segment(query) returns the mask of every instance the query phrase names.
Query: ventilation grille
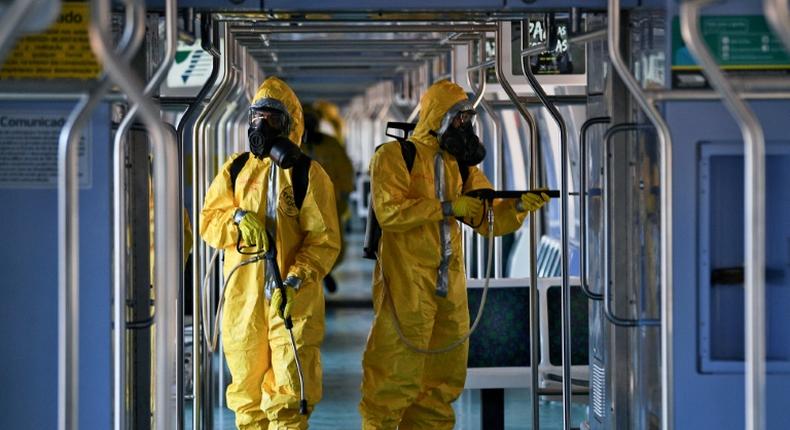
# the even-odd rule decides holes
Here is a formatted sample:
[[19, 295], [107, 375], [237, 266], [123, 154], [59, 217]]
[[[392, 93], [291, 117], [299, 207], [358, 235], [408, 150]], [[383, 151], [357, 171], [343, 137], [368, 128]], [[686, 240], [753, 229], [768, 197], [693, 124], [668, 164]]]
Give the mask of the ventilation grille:
[[602, 420], [605, 413], [605, 397], [604, 393], [605, 379], [605, 370], [597, 363], [592, 363], [592, 409], [596, 417]]

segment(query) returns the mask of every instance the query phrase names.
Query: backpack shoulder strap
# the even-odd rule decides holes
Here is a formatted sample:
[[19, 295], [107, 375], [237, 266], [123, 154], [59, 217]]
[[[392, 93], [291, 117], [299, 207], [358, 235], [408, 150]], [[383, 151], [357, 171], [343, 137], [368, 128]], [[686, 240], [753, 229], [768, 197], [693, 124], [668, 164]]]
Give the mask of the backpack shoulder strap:
[[310, 157], [303, 154], [291, 169], [291, 178], [293, 189], [295, 202], [297, 209], [301, 210], [307, 191], [309, 184], [309, 172], [312, 161]]
[[402, 155], [406, 165], [408, 171], [411, 172], [413, 168], [416, 156], [416, 146], [414, 143], [404, 139], [399, 139], [398, 141], [400, 145]]
[[249, 158], [250, 154], [249, 152], [244, 152], [234, 159], [231, 163], [229, 169], [232, 192], [235, 194], [235, 183], [238, 176], [241, 170], [242, 170]]

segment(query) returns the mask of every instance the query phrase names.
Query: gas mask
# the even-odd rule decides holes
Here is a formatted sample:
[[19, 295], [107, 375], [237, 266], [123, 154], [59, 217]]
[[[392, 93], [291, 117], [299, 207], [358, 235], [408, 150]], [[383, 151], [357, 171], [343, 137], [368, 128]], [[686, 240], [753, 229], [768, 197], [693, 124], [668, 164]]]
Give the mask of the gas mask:
[[472, 166], [479, 164], [485, 157], [486, 151], [475, 132], [472, 123], [475, 113], [473, 105], [469, 101], [465, 100], [454, 105], [444, 116], [439, 130], [436, 134], [438, 138], [440, 148], [454, 156], [459, 165]]
[[267, 106], [251, 108], [248, 136], [250, 151], [255, 157], [262, 159], [267, 156], [271, 158], [275, 164], [284, 169], [290, 169], [302, 155], [298, 146], [291, 142], [288, 136], [290, 122], [283, 105], [275, 107]]

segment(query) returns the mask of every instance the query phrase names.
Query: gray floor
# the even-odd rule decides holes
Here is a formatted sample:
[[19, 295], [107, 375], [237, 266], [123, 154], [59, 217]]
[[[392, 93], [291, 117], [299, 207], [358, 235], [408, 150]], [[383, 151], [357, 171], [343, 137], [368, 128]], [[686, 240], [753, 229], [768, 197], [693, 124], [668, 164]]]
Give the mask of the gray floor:
[[[357, 408], [360, 396], [359, 388], [361, 381], [361, 359], [373, 314], [372, 309], [358, 306], [370, 300], [370, 282], [373, 266], [372, 262], [361, 258], [361, 235], [349, 235], [346, 257], [335, 273], [339, 288], [336, 294], [327, 296], [326, 335], [322, 349], [322, 357], [324, 380], [324, 397], [310, 419], [310, 429], [325, 430], [351, 430], [360, 428], [360, 419]], [[506, 428], [514, 430], [531, 429], [530, 390], [505, 390]], [[456, 429], [473, 430], [482, 428], [480, 421], [480, 391], [468, 389], [454, 405], [457, 419]], [[561, 429], [561, 402], [544, 400], [541, 404], [541, 429]], [[227, 409], [217, 407], [215, 415], [216, 429], [234, 429], [233, 413]], [[574, 427], [578, 427], [586, 415], [586, 404], [574, 404], [573, 413]], [[345, 304], [352, 303], [358, 307], [336, 307], [341, 303]], [[192, 415], [188, 409], [187, 416]]]

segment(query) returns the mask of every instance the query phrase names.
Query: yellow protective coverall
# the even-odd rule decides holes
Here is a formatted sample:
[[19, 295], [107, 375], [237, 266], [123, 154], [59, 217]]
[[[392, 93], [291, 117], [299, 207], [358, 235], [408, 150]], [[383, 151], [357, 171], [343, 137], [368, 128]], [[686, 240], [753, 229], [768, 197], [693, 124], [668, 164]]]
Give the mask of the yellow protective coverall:
[[[465, 383], [468, 348], [468, 341], [451, 351], [436, 355], [421, 354], [410, 349], [399, 338], [394, 325], [391, 301], [405, 337], [421, 348], [439, 349], [448, 345], [465, 335], [470, 328], [460, 226], [454, 218], [444, 216], [435, 188], [434, 157], [440, 149], [437, 139], [429, 132], [438, 130], [444, 115], [454, 104], [468, 98], [462, 88], [448, 81], [440, 81], [431, 86], [421, 99], [420, 119], [410, 140], [416, 144], [416, 155], [411, 173], [407, 169], [398, 143], [384, 144], [371, 159], [372, 203], [382, 230], [377, 261], [373, 277], [373, 298], [375, 315], [363, 359], [362, 399], [359, 406], [364, 430], [453, 429], [455, 419], [451, 404], [461, 393]], [[451, 201], [471, 190], [493, 187], [477, 167], [471, 167], [467, 181], [463, 183], [457, 163], [451, 155], [443, 153], [445, 192], [445, 201]], [[517, 211], [513, 199], [494, 202], [495, 221], [494, 234], [500, 235], [515, 231], [526, 217], [526, 213]], [[440, 223], [446, 223], [451, 233], [447, 297], [437, 296], [437, 280], [442, 251]], [[487, 233], [487, 223], [476, 229], [483, 234]]]
[[[309, 183], [302, 207], [298, 210], [294, 201], [290, 173], [275, 166], [270, 158], [258, 159], [251, 155], [237, 177], [234, 194], [231, 189], [229, 167], [238, 154], [233, 154], [214, 180], [207, 193], [200, 221], [200, 235], [211, 247], [225, 249], [224, 275], [250, 255], [239, 254], [235, 247], [239, 232], [232, 219], [237, 208], [254, 212], [262, 221], [266, 217], [270, 169], [276, 168], [279, 182], [276, 239], [277, 258], [283, 280], [290, 274], [299, 277], [303, 283], [296, 293], [292, 311], [293, 330], [304, 371], [306, 396], [310, 412], [322, 397], [322, 378], [319, 349], [324, 336], [324, 299], [320, 282], [333, 264], [339, 251], [339, 232], [331, 181], [318, 163], [310, 163]], [[239, 268], [226, 287], [222, 326], [223, 345], [232, 380], [227, 392], [227, 405], [236, 413], [236, 424], [239, 429], [307, 429], [307, 417], [298, 415], [299, 381], [288, 333], [280, 316], [269, 312], [269, 304], [264, 292], [265, 264], [259, 262]], [[264, 99], [276, 99], [286, 106], [290, 120], [290, 140], [295, 143], [301, 142], [303, 123], [301, 106], [295, 94], [283, 81], [273, 77], [265, 80], [256, 93], [253, 104]]]

